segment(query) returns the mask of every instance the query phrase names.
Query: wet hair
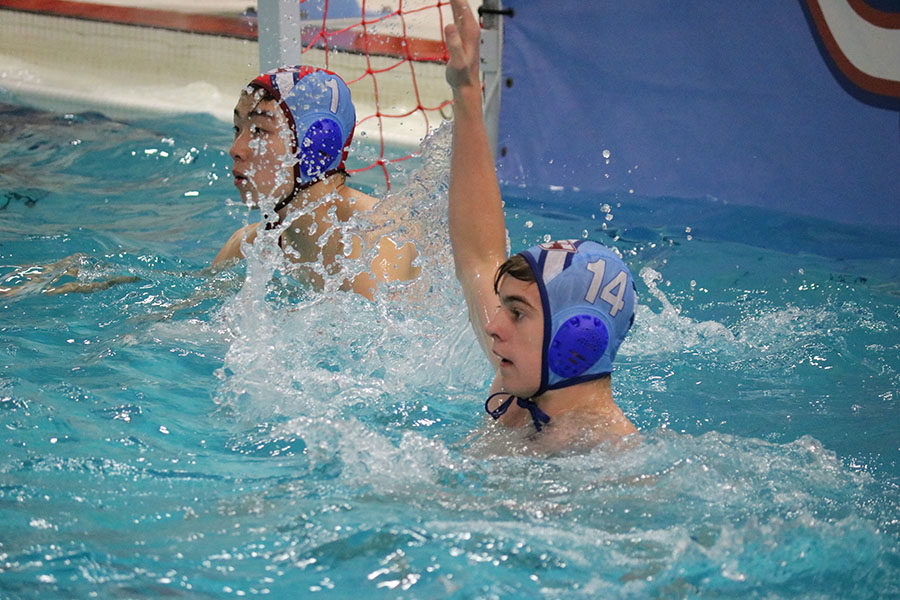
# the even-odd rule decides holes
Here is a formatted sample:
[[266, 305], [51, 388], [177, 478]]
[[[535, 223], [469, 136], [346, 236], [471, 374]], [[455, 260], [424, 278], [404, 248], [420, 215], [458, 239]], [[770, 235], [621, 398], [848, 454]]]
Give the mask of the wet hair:
[[505, 262], [501, 264], [496, 273], [493, 286], [495, 293], [499, 293], [499, 285], [501, 280], [504, 275], [508, 275], [521, 281], [532, 283], [537, 282], [534, 272], [526, 259], [519, 253], [508, 258]]

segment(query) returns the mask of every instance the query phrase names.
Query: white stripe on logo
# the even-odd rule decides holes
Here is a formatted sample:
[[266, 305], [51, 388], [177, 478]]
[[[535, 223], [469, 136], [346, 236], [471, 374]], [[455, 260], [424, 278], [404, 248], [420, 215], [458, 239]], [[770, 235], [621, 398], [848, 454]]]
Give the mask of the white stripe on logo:
[[564, 250], [548, 250], [544, 265], [542, 277], [545, 285], [562, 272], [567, 257], [571, 254]]
[[831, 32], [840, 49], [846, 57], [857, 69], [870, 76], [895, 82], [900, 80], [900, 30], [880, 27], [868, 22], [857, 13], [847, 0], [816, 0]]
[[275, 81], [277, 89], [282, 98], [288, 97], [294, 85], [293, 73], [289, 72], [278, 72], [275, 76]]

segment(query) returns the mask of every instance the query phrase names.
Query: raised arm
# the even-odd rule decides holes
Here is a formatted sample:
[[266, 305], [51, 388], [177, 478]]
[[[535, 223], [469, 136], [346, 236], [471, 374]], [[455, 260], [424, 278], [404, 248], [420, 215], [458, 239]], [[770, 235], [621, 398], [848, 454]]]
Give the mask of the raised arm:
[[454, 105], [454, 122], [449, 193], [449, 229], [457, 277], [463, 288], [472, 325], [487, 356], [493, 360], [488, 337], [483, 328], [500, 303], [493, 289], [493, 278], [499, 265], [506, 259], [506, 238], [505, 221], [493, 158], [482, 113], [482, 91], [479, 72], [480, 27], [465, 0], [450, 0], [455, 22], [445, 27], [445, 37], [450, 56], [445, 76], [453, 91]]

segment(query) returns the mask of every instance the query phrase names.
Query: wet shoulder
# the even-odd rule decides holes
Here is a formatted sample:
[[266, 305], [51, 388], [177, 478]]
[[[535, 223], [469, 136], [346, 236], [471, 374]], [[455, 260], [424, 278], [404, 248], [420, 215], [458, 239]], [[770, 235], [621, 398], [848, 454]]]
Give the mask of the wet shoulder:
[[375, 208], [379, 201], [378, 199], [346, 184], [341, 191], [343, 197], [348, 200], [353, 212], [362, 212], [371, 210]]
[[243, 254], [240, 247], [245, 239], [250, 244], [254, 243], [257, 233], [258, 223], [253, 223], [242, 227], [233, 233], [222, 249], [213, 261], [213, 265], [223, 264], [234, 260], [243, 258]]

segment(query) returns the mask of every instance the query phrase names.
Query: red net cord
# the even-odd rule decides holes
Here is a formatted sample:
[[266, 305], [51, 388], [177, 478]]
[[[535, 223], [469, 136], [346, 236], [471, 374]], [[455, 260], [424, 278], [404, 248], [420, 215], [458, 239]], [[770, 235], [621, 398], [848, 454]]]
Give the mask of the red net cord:
[[[358, 17], [339, 17], [336, 13], [347, 7], [347, 3], [332, 2], [331, 12], [328, 0], [300, 0], [304, 24], [302, 32], [304, 63], [323, 66], [342, 76], [350, 87], [357, 110], [357, 131], [348, 164], [351, 173], [381, 170], [386, 188], [390, 189], [392, 168], [415, 155], [419, 140], [442, 121], [442, 113], [451, 103], [451, 93], [443, 78], [443, 66], [448, 56], [443, 35], [444, 24], [452, 19], [448, 0], [362, 0]], [[319, 14], [321, 18], [305, 18]]]

